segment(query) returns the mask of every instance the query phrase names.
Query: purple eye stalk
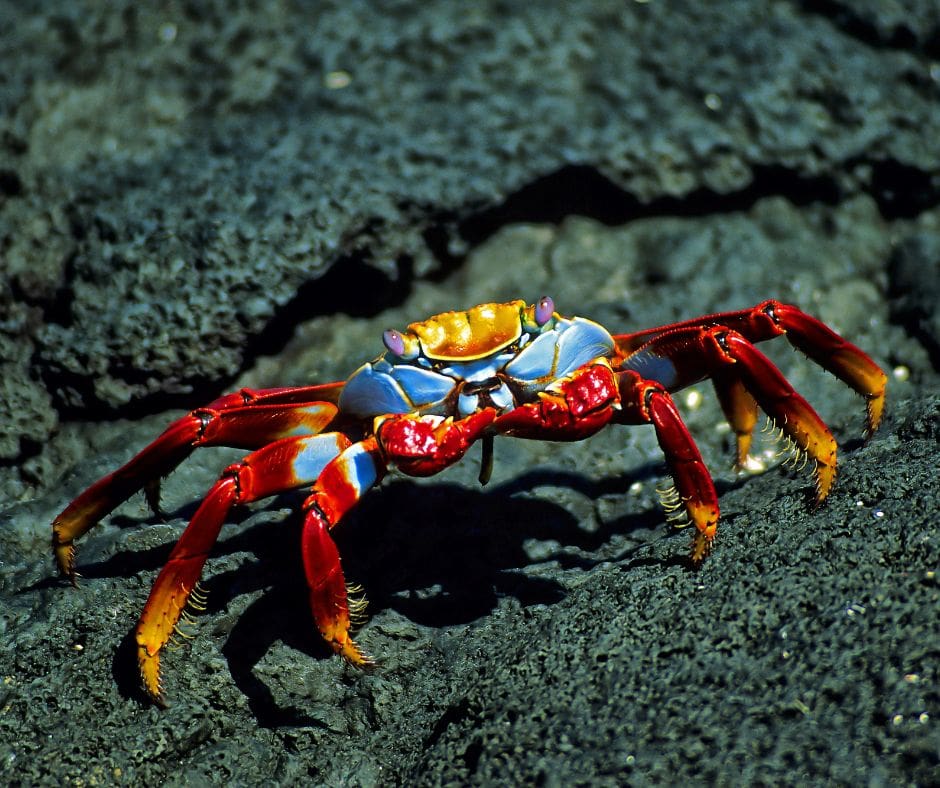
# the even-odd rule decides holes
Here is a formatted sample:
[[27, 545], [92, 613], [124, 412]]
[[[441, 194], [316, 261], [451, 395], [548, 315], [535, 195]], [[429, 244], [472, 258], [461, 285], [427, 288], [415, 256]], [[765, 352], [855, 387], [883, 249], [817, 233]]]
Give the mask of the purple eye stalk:
[[552, 298], [548, 296], [544, 296], [540, 298], [535, 307], [534, 317], [537, 324], [540, 327], [544, 326], [551, 318], [554, 312], [554, 303]]
[[404, 355], [405, 349], [405, 345], [404, 340], [400, 332], [394, 329], [389, 329], [383, 332], [383, 342], [386, 348], [393, 354], [400, 357]]
[[534, 335], [540, 334], [545, 330], [550, 330], [554, 325], [553, 317], [554, 315], [554, 302], [552, 298], [548, 296], [543, 296], [536, 301], [534, 305], [529, 306], [524, 309], [521, 316], [524, 331]]
[[415, 337], [403, 334], [397, 330], [393, 329], [389, 329], [384, 331], [382, 336], [384, 345], [391, 354], [399, 358], [409, 360], [417, 357], [419, 350], [418, 343]]

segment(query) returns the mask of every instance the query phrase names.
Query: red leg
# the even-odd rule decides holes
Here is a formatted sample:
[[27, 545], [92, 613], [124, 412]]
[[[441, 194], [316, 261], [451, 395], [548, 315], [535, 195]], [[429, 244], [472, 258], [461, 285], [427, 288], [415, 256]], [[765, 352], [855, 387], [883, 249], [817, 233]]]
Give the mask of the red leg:
[[158, 704], [165, 705], [160, 679], [160, 652], [175, 630], [180, 617], [197, 583], [208, 555], [217, 538], [230, 508], [311, 483], [331, 461], [351, 444], [344, 434], [333, 432], [319, 435], [284, 438], [251, 453], [239, 463], [229, 467], [209, 492], [175, 546], [154, 584], [137, 626], [138, 661], [144, 689]]
[[619, 349], [626, 354], [621, 364], [623, 369], [632, 369], [660, 381], [672, 392], [706, 377], [713, 377], [725, 413], [737, 435], [737, 464], [745, 460], [755, 416], [751, 397], [775, 421], [800, 452], [814, 459], [817, 502], [827, 497], [836, 473], [836, 445], [826, 425], [753, 343], [785, 334], [791, 343], [867, 399], [866, 434], [870, 435], [881, 423], [887, 376], [868, 356], [819, 321], [792, 306], [769, 300], [748, 310], [712, 315], [635, 334], [614, 337]]
[[795, 444], [801, 453], [806, 453], [813, 460], [817, 503], [825, 499], [835, 479], [837, 464], [837, 445], [829, 429], [810, 405], [794, 389], [774, 365], [751, 343], [738, 332], [714, 328], [705, 333], [703, 343], [714, 364], [734, 364], [731, 368], [761, 407]]
[[[870, 437], [880, 425], [884, 408], [887, 377], [868, 355], [833, 331], [823, 323], [793, 306], [770, 301], [757, 308], [776, 322], [777, 326], [785, 332], [791, 344], [838, 377], [866, 399], [867, 413], [866, 436]], [[740, 331], [747, 337], [748, 331]]]
[[333, 650], [355, 665], [366, 667], [373, 661], [360, 650], [350, 635], [350, 608], [363, 607], [364, 601], [350, 602], [338, 551], [329, 533], [363, 494], [381, 479], [387, 467], [393, 465], [406, 474], [416, 476], [431, 475], [459, 460], [474, 441], [483, 435], [494, 420], [494, 411], [486, 410], [456, 421], [435, 416], [390, 416], [378, 425], [376, 436], [350, 446], [323, 470], [304, 506], [306, 513], [303, 531], [302, 552], [310, 593], [311, 608], [320, 633]]
[[719, 390], [732, 397], [729, 407], [733, 426], [747, 434], [744, 442], [739, 435], [739, 454], [749, 438], [752, 412], [751, 407], [741, 392], [742, 387], [784, 432], [799, 452], [806, 454], [814, 460], [817, 501], [822, 501], [828, 494], [836, 474], [836, 444], [828, 428], [812, 408], [794, 389], [774, 365], [743, 334], [721, 325], [704, 327], [691, 325], [659, 335], [622, 362], [625, 369], [638, 368], [641, 374], [648, 369], [653, 371], [660, 383], [670, 390], [677, 390], [693, 382], [709, 377], [718, 380]]
[[[310, 594], [311, 611], [320, 634], [335, 652], [357, 667], [369, 667], [374, 661], [359, 649], [351, 636], [350, 601], [338, 550], [329, 532], [368, 489], [380, 480], [386, 468], [375, 438], [371, 437], [348, 448], [326, 467], [314, 485], [313, 491], [304, 504], [305, 516], [302, 534], [302, 556]], [[359, 600], [359, 609], [365, 608], [365, 600]]]
[[[122, 467], [98, 481], [78, 496], [56, 518], [53, 524], [52, 544], [60, 572], [75, 584], [74, 541], [134, 493], [150, 484], [156, 485], [197, 447], [220, 445], [254, 449], [286, 436], [319, 434], [332, 420], [337, 410], [331, 399], [336, 399], [339, 383], [323, 386], [255, 391], [245, 390], [219, 398], [206, 407], [195, 410], [170, 425], [165, 432]], [[156, 493], [151, 501], [155, 505]]]
[[697, 565], [709, 554], [716, 533], [720, 510], [716, 491], [710, 474], [668, 391], [658, 382], [643, 379], [637, 372], [627, 371], [619, 376], [622, 409], [616, 418], [617, 423], [628, 424], [649, 423], [653, 425], [679, 496], [669, 507], [682, 507], [695, 527], [691, 551], [691, 560]]
[[[866, 399], [867, 414], [866, 435], [870, 437], [879, 426], [883, 412], [887, 379], [884, 373], [866, 353], [840, 336], [820, 321], [796, 307], [773, 300], [767, 300], [751, 308], [734, 312], [718, 313], [631, 334], [614, 335], [614, 339], [628, 366], [635, 355], [639, 355], [641, 362], [648, 348], [658, 348], [655, 352], [661, 356], [671, 356], [670, 350], [689, 342], [695, 331], [720, 326], [736, 331], [753, 344], [785, 334], [791, 344], [837, 377]], [[685, 382], [674, 386], [667, 384], [671, 391], [697, 380], [696, 373], [685, 370], [679, 373]]]
[[499, 433], [519, 437], [555, 440], [577, 440], [592, 434], [611, 421], [622, 424], [649, 423], [653, 425], [678, 491], [678, 504], [687, 513], [697, 530], [692, 549], [692, 560], [698, 564], [707, 554], [715, 535], [719, 514], [717, 496], [711, 477], [666, 388], [656, 381], [647, 380], [633, 370], [615, 374], [607, 363], [594, 363], [581, 368], [540, 395], [537, 402], [523, 405], [499, 417], [493, 425]]

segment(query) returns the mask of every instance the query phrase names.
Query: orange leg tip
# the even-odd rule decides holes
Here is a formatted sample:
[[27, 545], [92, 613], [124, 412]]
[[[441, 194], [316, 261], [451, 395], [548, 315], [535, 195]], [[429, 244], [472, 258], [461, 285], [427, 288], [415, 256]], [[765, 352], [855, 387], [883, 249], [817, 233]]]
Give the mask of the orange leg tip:
[[352, 639], [348, 638], [345, 643], [341, 645], [338, 653], [350, 664], [359, 669], [367, 670], [375, 666], [376, 662], [371, 656], [362, 651]]
[[816, 505], [821, 504], [827, 497], [835, 481], [837, 470], [835, 463], [831, 464], [817, 462], [815, 468], [814, 473], [816, 485], [815, 500]]
[[690, 557], [694, 566], [698, 566], [711, 552], [717, 530], [719, 514], [718, 509], [708, 504], [697, 504], [693, 502], [686, 502], [687, 510], [691, 520], [696, 529], [693, 535]]
[[332, 622], [325, 627], [320, 627], [321, 635], [335, 653], [343, 658], [348, 664], [360, 669], [367, 670], [375, 666], [376, 662], [371, 656], [362, 651], [349, 634], [349, 619], [342, 621]]
[[696, 532], [693, 536], [690, 556], [693, 566], [697, 568], [712, 551], [714, 540], [714, 533], [710, 536], [700, 532]]
[[141, 678], [142, 688], [149, 698], [160, 707], [166, 708], [168, 704], [165, 699], [160, 674], [160, 661], [159, 650], [151, 654], [146, 646], [138, 644], [138, 659], [139, 671]]
[[75, 550], [74, 546], [71, 542], [63, 543], [59, 543], [54, 537], [53, 544], [53, 548], [56, 562], [60, 575], [67, 578], [75, 585], [75, 573], [74, 569], [75, 561]]
[[343, 610], [341, 614], [328, 618], [318, 618], [318, 628], [321, 635], [335, 653], [339, 655], [351, 665], [362, 668], [370, 667], [374, 662], [370, 657], [362, 652], [349, 634], [350, 626], [350, 618], [348, 610]]
[[865, 435], [866, 439], [871, 438], [879, 427], [882, 419], [885, 402], [885, 394], [882, 392], [867, 399], [866, 404], [867, 417]]
[[717, 528], [719, 513], [717, 508], [708, 504], [689, 501], [686, 505], [688, 513], [692, 521], [700, 535], [709, 540], [714, 539]]

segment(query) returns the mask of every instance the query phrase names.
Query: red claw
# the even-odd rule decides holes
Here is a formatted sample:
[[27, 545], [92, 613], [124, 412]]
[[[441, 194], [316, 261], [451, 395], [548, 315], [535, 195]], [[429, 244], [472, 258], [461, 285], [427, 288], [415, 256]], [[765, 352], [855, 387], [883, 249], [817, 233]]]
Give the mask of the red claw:
[[377, 430], [380, 445], [387, 461], [406, 474], [419, 477], [432, 475], [462, 458], [470, 446], [487, 431], [496, 419], [496, 411], [488, 408], [456, 421], [435, 416], [396, 416], [383, 421]]

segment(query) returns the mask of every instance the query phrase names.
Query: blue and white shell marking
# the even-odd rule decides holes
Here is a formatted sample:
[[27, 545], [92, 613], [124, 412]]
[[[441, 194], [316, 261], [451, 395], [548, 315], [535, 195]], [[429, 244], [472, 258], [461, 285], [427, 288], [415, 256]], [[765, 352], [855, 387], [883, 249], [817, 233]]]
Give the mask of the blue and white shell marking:
[[[377, 359], [362, 366], [347, 380], [339, 400], [340, 411], [356, 417], [368, 418], [389, 414], [417, 413], [461, 417], [488, 406], [502, 412], [534, 399], [554, 382], [593, 360], [610, 357], [615, 350], [614, 340], [606, 329], [591, 320], [579, 317], [565, 318], [550, 312], [539, 327], [524, 326], [516, 342], [489, 355], [465, 361], [430, 359], [422, 350], [412, 358], [404, 358], [390, 350]], [[395, 341], [394, 348], [400, 348], [397, 332], [391, 332]]]

